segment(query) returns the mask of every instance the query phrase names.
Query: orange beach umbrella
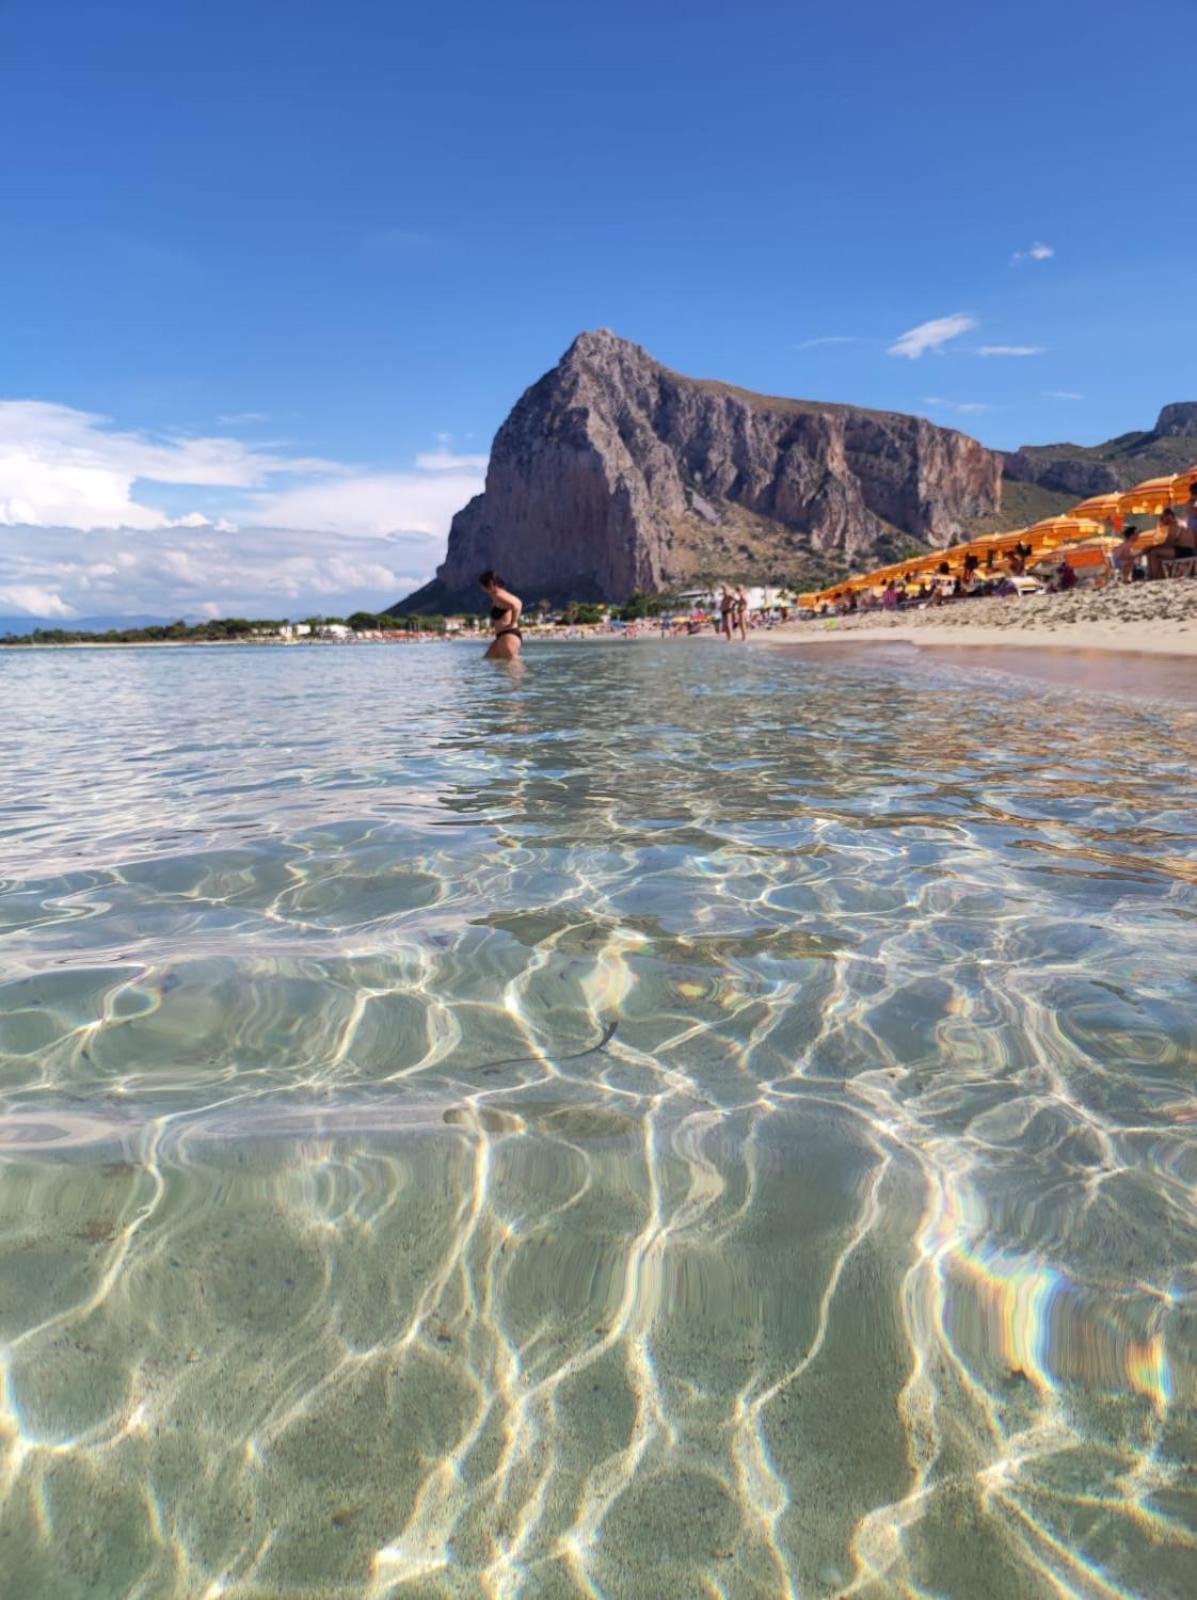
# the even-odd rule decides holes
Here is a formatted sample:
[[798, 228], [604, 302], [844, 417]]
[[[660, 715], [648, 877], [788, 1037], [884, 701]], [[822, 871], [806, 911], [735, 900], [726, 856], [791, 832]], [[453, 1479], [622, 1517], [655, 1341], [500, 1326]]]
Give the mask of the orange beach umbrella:
[[1100, 522], [1072, 515], [1061, 515], [1045, 519], [1033, 525], [1028, 531], [1029, 541], [1033, 544], [1053, 544], [1082, 540], [1101, 535], [1105, 531]]
[[1090, 497], [1073, 508], [1069, 514], [1078, 517], [1096, 520], [1111, 520], [1120, 513], [1122, 495], [1116, 491]]
[[1190, 474], [1176, 474], [1146, 480], [1126, 491], [1119, 497], [1119, 509], [1123, 515], [1158, 514], [1170, 505], [1180, 503], [1187, 497], [1190, 479]]

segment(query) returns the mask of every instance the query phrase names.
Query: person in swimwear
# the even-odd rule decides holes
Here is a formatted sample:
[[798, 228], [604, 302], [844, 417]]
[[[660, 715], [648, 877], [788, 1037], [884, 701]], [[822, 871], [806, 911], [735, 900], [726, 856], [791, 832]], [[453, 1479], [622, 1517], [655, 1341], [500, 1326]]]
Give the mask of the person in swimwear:
[[740, 585], [736, 591], [734, 598], [733, 624], [738, 629], [741, 639], [746, 641], [747, 637], [746, 628], [746, 622], [748, 610], [748, 597], [744, 586]]
[[491, 615], [494, 637], [484, 659], [511, 661], [519, 658], [522, 646], [522, 633], [518, 625], [523, 610], [521, 600], [505, 588], [503, 581], [496, 573], [488, 569], [481, 574], [479, 582], [492, 599]]

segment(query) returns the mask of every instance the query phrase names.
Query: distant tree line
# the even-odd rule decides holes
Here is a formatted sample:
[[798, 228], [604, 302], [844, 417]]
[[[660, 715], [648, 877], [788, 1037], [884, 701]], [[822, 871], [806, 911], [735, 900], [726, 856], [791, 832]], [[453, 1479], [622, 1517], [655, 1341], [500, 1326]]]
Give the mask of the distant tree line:
[[[182, 620], [169, 623], [100, 631], [86, 631], [68, 628], [37, 628], [26, 634], [6, 634], [0, 637], [0, 644], [13, 646], [28, 645], [91, 643], [220, 642], [252, 639], [256, 637], [276, 635], [295, 625], [288, 619], [228, 617], [190, 624]], [[347, 625], [353, 632], [388, 631], [444, 632], [446, 620], [443, 616], [418, 616], [398, 617], [361, 611], [346, 618], [331, 616], [313, 616], [302, 619], [301, 624], [315, 636], [322, 627]]]
[[127, 643], [181, 641], [218, 641], [248, 638], [260, 633], [278, 632], [286, 623], [271, 619], [221, 618], [193, 624], [180, 620], [167, 624], [154, 624], [135, 628], [86, 631], [63, 628], [38, 628], [25, 635], [6, 634], [0, 639], [0, 643], [8, 645], [80, 643]]

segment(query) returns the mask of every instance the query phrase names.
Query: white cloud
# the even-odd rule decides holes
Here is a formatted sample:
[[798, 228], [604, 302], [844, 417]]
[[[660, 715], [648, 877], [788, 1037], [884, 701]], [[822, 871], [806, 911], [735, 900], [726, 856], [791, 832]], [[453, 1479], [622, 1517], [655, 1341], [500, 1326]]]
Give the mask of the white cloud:
[[156, 437], [111, 427], [107, 418], [44, 401], [0, 401], [0, 524], [69, 527], [85, 531], [111, 527], [157, 530], [176, 525], [199, 528], [213, 519], [197, 509], [175, 517], [141, 497], [143, 483], [248, 492], [251, 496], [226, 496], [225, 508], [235, 520], [372, 534], [399, 531], [444, 534], [451, 514], [481, 489], [487, 456], [454, 453], [449, 436], [439, 435], [438, 449], [418, 454], [414, 470], [371, 474], [331, 460], [282, 453], [278, 445], [253, 445], [233, 437]]
[[798, 350], [806, 350], [824, 346], [838, 345], [867, 342], [862, 336], [821, 336], [802, 341], [793, 347]]
[[979, 351], [981, 357], [1031, 357], [1045, 353], [1045, 347], [1031, 346], [1014, 346], [997, 345], [993, 346], [982, 346]]
[[483, 489], [483, 479], [480, 470], [401, 472], [363, 475], [296, 486], [257, 498], [241, 511], [241, 520], [271, 525], [369, 537], [402, 532], [432, 537], [445, 535], [453, 513]]
[[[408, 470], [372, 472], [322, 458], [290, 455], [278, 443], [255, 446], [234, 437], [155, 437], [114, 427], [103, 417], [44, 401], [0, 401], [0, 593], [12, 610], [45, 617], [133, 613], [195, 616], [202, 605], [269, 615], [303, 608], [334, 611], [386, 605], [428, 577], [441, 557], [451, 515], [484, 487], [485, 455], [456, 453], [446, 434]], [[195, 490], [201, 505], [178, 505], [178, 488]], [[161, 501], [154, 486], [176, 486], [174, 500]]]
[[417, 454], [416, 465], [420, 470], [440, 472], [445, 471], [464, 471], [485, 473], [489, 458], [486, 454], [456, 454], [447, 448], [442, 448], [436, 451]]
[[978, 402], [954, 402], [939, 396], [924, 397], [924, 404], [962, 414], [971, 414], [987, 412], [993, 408], [990, 404]]
[[15, 585], [0, 586], [0, 608], [14, 614], [66, 619], [76, 616], [76, 611], [64, 601], [58, 593], [50, 589], [29, 585]]
[[970, 331], [978, 325], [977, 318], [965, 313], [957, 313], [929, 321], [909, 330], [898, 338], [887, 350], [890, 355], [916, 359], [928, 352], [940, 352], [948, 342]]
[[135, 495], [138, 482], [209, 488], [256, 488], [281, 474], [339, 473], [346, 470], [337, 463], [314, 458], [284, 456], [231, 437], [169, 437], [162, 439], [109, 427], [107, 418], [40, 400], [0, 400], [0, 524], [65, 525], [81, 529], [120, 526], [154, 529], [169, 525], [169, 515]]
[[98, 530], [83, 536], [73, 529], [8, 528], [0, 548], [0, 612], [67, 619], [74, 616], [148, 614], [166, 618], [242, 614], [270, 616], [345, 613], [357, 609], [382, 609], [430, 577], [444, 546], [426, 536], [332, 536], [307, 530], [257, 527], [233, 530], [210, 526], [202, 530], [173, 527], [157, 531], [150, 539], [137, 529]]
[[1083, 393], [1072, 391], [1058, 390], [1045, 392], [1045, 397], [1049, 398], [1072, 401], [1081, 401], [1087, 398]]
[[1035, 242], [1027, 251], [1015, 251], [1010, 262], [1015, 265], [1025, 260], [1041, 261], [1048, 260], [1054, 257], [1055, 252], [1053, 248], [1041, 242]]
[[244, 411], [242, 412], [218, 415], [217, 420], [221, 425], [232, 426], [247, 424], [263, 423], [269, 420], [269, 413], [258, 411]]

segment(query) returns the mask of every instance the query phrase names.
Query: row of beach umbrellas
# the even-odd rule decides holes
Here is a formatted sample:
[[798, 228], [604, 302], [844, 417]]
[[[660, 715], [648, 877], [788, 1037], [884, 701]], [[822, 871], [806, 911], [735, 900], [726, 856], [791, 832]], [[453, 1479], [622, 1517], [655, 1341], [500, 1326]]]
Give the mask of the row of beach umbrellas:
[[[1047, 555], [1077, 557], [1079, 563], [1104, 561], [1104, 550], [1115, 543], [1127, 517], [1138, 515], [1159, 515], [1166, 507], [1184, 504], [1197, 477], [1197, 465], [1181, 473], [1149, 479], [1127, 490], [1089, 497], [1065, 513], [1044, 519], [1028, 527], [985, 536], [844, 579], [822, 591], [800, 594], [799, 605], [809, 609], [835, 602], [852, 593], [933, 575], [946, 562], [952, 575], [962, 572], [966, 556], [976, 555], [984, 568], [990, 556], [995, 561], [1020, 545], [1031, 549], [1031, 564]], [[1136, 538], [1137, 549], [1152, 543], [1156, 536], [1154, 529]]]

